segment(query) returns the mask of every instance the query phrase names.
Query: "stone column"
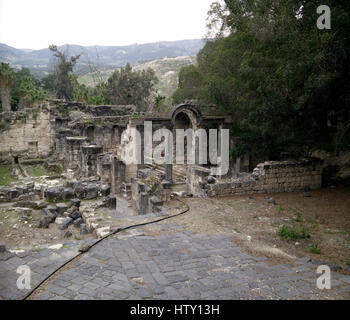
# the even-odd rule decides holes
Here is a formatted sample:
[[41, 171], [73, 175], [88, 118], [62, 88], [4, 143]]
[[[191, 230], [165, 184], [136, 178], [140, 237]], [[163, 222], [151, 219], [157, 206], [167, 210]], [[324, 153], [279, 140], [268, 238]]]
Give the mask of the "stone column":
[[94, 145], [83, 145], [82, 148], [81, 158], [80, 165], [81, 174], [85, 177], [88, 177], [97, 175], [97, 173], [98, 155], [101, 153], [102, 149], [101, 147]]
[[81, 156], [81, 149], [82, 145], [86, 142], [86, 138], [84, 137], [66, 137], [66, 147], [65, 158], [65, 162], [64, 164], [67, 169], [75, 170], [79, 168], [79, 164]]
[[144, 126], [138, 125], [137, 124], [136, 128], [140, 134], [141, 138], [141, 142], [140, 140], [141, 146], [140, 145], [141, 151], [141, 156], [140, 163], [137, 164], [137, 170], [141, 170], [146, 168], [145, 161], [145, 154], [144, 149], [145, 151], [144, 138]]
[[111, 181], [112, 187], [112, 191], [114, 194], [118, 194], [121, 192], [122, 184], [126, 182], [126, 166], [124, 162], [116, 157], [115, 156], [112, 160], [112, 170], [111, 168], [112, 174]]
[[166, 164], [165, 167], [165, 179], [170, 182], [172, 182], [172, 174], [173, 164]]

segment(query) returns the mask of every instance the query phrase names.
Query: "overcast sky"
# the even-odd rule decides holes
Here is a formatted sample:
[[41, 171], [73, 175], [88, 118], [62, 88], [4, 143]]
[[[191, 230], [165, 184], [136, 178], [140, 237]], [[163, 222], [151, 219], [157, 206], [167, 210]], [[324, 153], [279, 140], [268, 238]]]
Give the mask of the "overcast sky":
[[61, 45], [66, 44], [93, 45], [126, 45], [134, 43], [146, 43], [166, 40], [171, 41], [176, 40], [202, 38], [205, 34], [206, 19], [210, 4], [215, 0], [0, 0], [0, 42], [18, 48], [42, 49], [51, 44]]

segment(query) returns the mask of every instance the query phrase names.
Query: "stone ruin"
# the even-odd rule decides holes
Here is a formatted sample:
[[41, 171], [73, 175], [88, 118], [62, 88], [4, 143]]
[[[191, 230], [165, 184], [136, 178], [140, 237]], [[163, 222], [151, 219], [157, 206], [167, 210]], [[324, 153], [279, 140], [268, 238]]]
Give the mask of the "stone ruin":
[[[229, 172], [222, 176], [214, 176], [210, 174], [211, 163], [199, 165], [196, 149], [195, 164], [187, 164], [184, 158], [184, 164], [171, 164], [159, 165], [144, 158], [144, 125], [146, 121], [152, 121], [152, 132], [165, 128], [173, 132], [177, 129], [204, 129], [207, 133], [211, 129], [218, 129], [218, 152], [220, 156], [220, 132], [224, 129], [230, 129], [230, 149], [234, 148], [235, 138], [232, 134], [233, 123], [229, 116], [205, 116], [193, 103], [185, 103], [174, 107], [167, 117], [158, 117], [137, 111], [136, 106], [89, 106], [81, 103], [52, 100], [44, 103], [36, 109], [25, 109], [19, 112], [1, 113], [0, 122], [4, 124], [0, 130], [0, 163], [12, 163], [13, 171], [25, 177], [21, 163], [35, 159], [42, 159], [49, 171], [62, 168], [62, 184], [43, 188], [32, 183], [0, 188], [0, 202], [26, 202], [34, 206], [43, 205], [43, 200], [58, 204], [42, 208], [46, 216], [38, 224], [45, 227], [55, 221], [63, 229], [72, 223], [81, 228], [83, 232], [96, 230], [98, 225], [92, 214], [95, 208], [105, 207], [111, 210], [124, 210], [128, 215], [166, 214], [165, 202], [169, 200], [171, 195], [211, 197], [225, 195], [298, 191], [307, 188], [315, 189], [321, 186], [322, 163], [312, 160], [273, 162], [262, 162], [247, 155], [231, 163]], [[140, 142], [141, 152], [141, 161], [137, 164], [128, 164], [122, 159], [127, 149], [121, 133], [135, 128], [141, 135], [140, 141], [128, 139], [132, 146]], [[79, 204], [87, 200], [95, 200], [94, 204], [89, 207]], [[97, 236], [103, 236], [108, 230], [104, 228]]]

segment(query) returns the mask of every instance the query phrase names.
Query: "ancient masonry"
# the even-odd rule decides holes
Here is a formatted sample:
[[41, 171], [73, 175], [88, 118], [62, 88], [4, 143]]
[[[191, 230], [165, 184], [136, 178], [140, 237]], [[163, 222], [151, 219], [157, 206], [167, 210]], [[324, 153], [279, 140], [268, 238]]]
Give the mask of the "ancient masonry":
[[[135, 106], [90, 106], [80, 103], [55, 100], [46, 102], [34, 109], [27, 109], [17, 112], [5, 112], [0, 115], [0, 163], [10, 163], [21, 171], [21, 163], [33, 159], [44, 159], [48, 168], [62, 167], [66, 184], [40, 190], [32, 184], [0, 188], [0, 201], [22, 201], [37, 200], [71, 201], [74, 205], [70, 217], [78, 208], [79, 200], [101, 198], [100, 205], [116, 209], [117, 198], [122, 198], [129, 203], [137, 214], [162, 213], [164, 204], [174, 192], [181, 195], [210, 197], [224, 195], [299, 191], [307, 187], [313, 189], [321, 187], [322, 164], [314, 160], [306, 160], [258, 163], [256, 159], [246, 156], [241, 159], [231, 159], [230, 172], [224, 176], [210, 176], [211, 163], [200, 167], [197, 157], [194, 165], [186, 165], [186, 150], [184, 156], [185, 164], [181, 165], [175, 164], [159, 165], [144, 160], [144, 121], [152, 121], [152, 131], [165, 128], [173, 132], [177, 129], [203, 129], [208, 133], [210, 129], [218, 129], [218, 149], [220, 149], [220, 133], [222, 129], [230, 129], [230, 149], [234, 148], [236, 138], [231, 135], [234, 124], [228, 116], [204, 116], [194, 104], [187, 103], [176, 106], [171, 110], [168, 117], [162, 118], [138, 112]], [[129, 152], [122, 138], [122, 132], [135, 129], [142, 135], [139, 142], [130, 135], [129, 145], [141, 144], [141, 164], [127, 164], [122, 160], [125, 152]], [[75, 214], [76, 218], [64, 222], [71, 223], [80, 218], [80, 223], [86, 222], [87, 216]], [[174, 138], [174, 151], [177, 143]], [[93, 228], [93, 222], [88, 227]]]

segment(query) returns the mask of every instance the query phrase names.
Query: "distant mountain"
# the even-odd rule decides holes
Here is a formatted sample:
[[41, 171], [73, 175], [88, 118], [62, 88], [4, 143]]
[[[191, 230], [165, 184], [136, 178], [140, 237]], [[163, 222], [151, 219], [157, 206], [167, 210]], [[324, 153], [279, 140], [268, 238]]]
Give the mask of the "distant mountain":
[[[66, 45], [58, 47], [60, 51], [65, 52], [69, 55], [81, 54], [81, 58], [78, 61], [75, 72], [80, 75], [84, 75], [91, 72], [90, 64], [105, 69], [110, 69], [124, 66], [128, 61], [132, 66], [139, 62], [145, 62], [164, 58], [165, 57], [190, 56], [195, 56], [203, 47], [206, 41], [198, 39], [194, 40], [166, 41], [144, 44], [135, 44], [127, 46], [92, 46]], [[39, 50], [17, 49], [0, 43], [0, 61], [9, 63], [14, 67], [28, 67], [36, 76], [41, 77], [49, 72], [53, 61], [53, 56], [48, 48]]]

